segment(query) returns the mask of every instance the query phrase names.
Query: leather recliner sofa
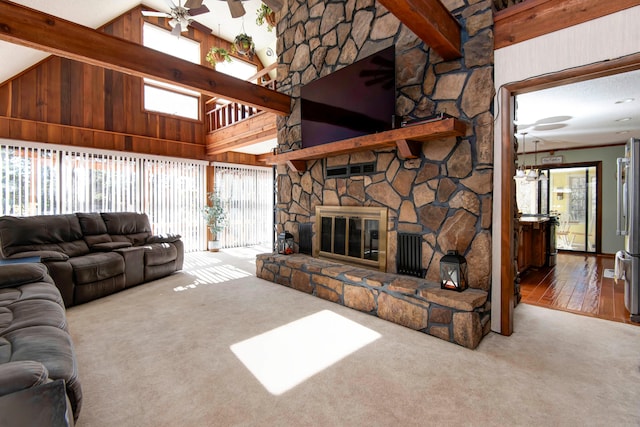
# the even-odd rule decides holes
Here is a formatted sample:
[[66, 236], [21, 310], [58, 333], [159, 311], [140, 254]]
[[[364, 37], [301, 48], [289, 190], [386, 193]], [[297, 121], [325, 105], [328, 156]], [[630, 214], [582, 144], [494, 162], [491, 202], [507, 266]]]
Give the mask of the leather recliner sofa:
[[[42, 392], [39, 388], [55, 381], [64, 381], [64, 388], [60, 387], [61, 399], [65, 418], [71, 421], [77, 420], [82, 404], [82, 391], [78, 373], [74, 347], [68, 329], [63, 301], [59, 292], [43, 264], [35, 263], [0, 265], [0, 404], [9, 399], [9, 403], [1, 407], [0, 424], [4, 425], [2, 420], [11, 421], [10, 425], [24, 424], [16, 422], [36, 415], [25, 413], [25, 406], [18, 403], [28, 399], [37, 408], [37, 413], [46, 413], [42, 405], [52, 404], [51, 400], [43, 398]], [[35, 425], [32, 420], [23, 425]]]
[[142, 213], [126, 212], [110, 213], [83, 213], [21, 217], [6, 216], [0, 217], [0, 258], [7, 259], [38, 257], [47, 267], [50, 275], [59, 289], [66, 307], [90, 301], [136, 285], [163, 277], [183, 268], [184, 247], [179, 235], [159, 236], [153, 235], [147, 214]]

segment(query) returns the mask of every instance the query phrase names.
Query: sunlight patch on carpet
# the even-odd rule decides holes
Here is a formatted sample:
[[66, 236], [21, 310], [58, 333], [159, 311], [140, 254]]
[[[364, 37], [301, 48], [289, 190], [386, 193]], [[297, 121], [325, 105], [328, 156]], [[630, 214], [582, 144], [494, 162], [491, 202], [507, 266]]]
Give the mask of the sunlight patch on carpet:
[[212, 267], [190, 270], [189, 274], [197, 278], [190, 284], [176, 287], [172, 290], [178, 292], [196, 288], [202, 285], [223, 283], [232, 280], [252, 276], [252, 274], [245, 271], [232, 265], [224, 265], [220, 266], [212, 266]]
[[231, 350], [264, 387], [273, 395], [280, 395], [381, 337], [379, 333], [328, 310], [323, 310], [244, 341], [231, 345]]

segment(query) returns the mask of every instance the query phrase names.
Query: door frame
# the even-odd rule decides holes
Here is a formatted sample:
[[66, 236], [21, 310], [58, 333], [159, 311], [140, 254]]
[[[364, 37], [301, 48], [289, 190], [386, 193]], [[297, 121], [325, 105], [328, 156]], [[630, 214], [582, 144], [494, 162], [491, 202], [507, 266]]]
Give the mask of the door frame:
[[620, 58], [586, 65], [506, 84], [500, 87], [497, 98], [503, 110], [501, 114], [500, 127], [500, 138], [501, 154], [495, 158], [500, 160], [504, 169], [500, 180], [499, 180], [503, 202], [501, 206], [501, 242], [500, 297], [500, 320], [501, 334], [508, 336], [513, 333], [514, 324], [513, 317], [515, 306], [514, 302], [515, 258], [514, 232], [515, 228], [515, 186], [513, 179], [516, 167], [516, 155], [513, 142], [514, 126], [514, 99], [516, 95], [534, 91], [598, 78], [640, 69], [640, 52]]

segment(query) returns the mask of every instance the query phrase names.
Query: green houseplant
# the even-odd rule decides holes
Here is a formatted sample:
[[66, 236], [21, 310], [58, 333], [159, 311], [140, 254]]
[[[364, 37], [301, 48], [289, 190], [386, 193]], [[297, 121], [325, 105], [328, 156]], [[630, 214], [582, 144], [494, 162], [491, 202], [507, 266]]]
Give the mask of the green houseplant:
[[218, 251], [220, 247], [220, 243], [218, 239], [218, 235], [225, 227], [227, 223], [227, 212], [223, 201], [217, 192], [208, 193], [209, 204], [202, 208], [202, 214], [206, 222], [206, 224], [211, 234], [212, 239], [208, 243], [208, 249], [211, 251]]
[[255, 50], [255, 45], [251, 36], [250, 36], [245, 33], [239, 33], [235, 38], [232, 46], [232, 50], [237, 53], [252, 58]]
[[267, 25], [267, 31], [271, 32], [276, 24], [275, 12], [267, 5], [265, 3], [261, 3], [261, 5], [257, 12], [256, 24], [261, 27], [266, 21]]
[[231, 57], [229, 52], [225, 48], [217, 47], [211, 47], [207, 53], [205, 57], [206, 61], [215, 69], [216, 64], [220, 62], [226, 61], [227, 62], [231, 62]]

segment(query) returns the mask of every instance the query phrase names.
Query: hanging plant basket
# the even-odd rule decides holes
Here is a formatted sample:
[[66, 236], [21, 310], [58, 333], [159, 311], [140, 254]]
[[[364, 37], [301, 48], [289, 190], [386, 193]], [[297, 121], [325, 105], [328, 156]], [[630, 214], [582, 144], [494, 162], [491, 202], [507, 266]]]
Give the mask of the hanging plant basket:
[[257, 12], [256, 24], [261, 27], [266, 21], [267, 25], [267, 29], [270, 33], [276, 25], [276, 18], [275, 13], [270, 7], [263, 3], [261, 5]]
[[231, 58], [230, 54], [226, 49], [218, 47], [212, 47], [207, 53], [205, 59], [215, 70], [216, 64], [224, 61], [231, 62]]
[[233, 51], [239, 54], [252, 58], [255, 52], [255, 45], [252, 39], [252, 37], [244, 33], [241, 33], [235, 37], [232, 47]]

